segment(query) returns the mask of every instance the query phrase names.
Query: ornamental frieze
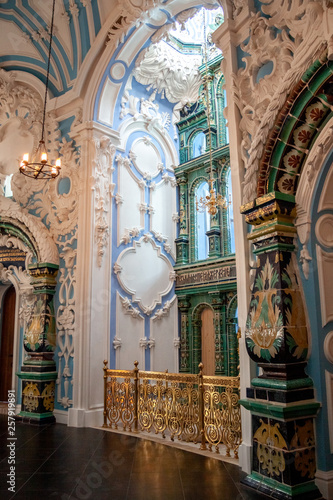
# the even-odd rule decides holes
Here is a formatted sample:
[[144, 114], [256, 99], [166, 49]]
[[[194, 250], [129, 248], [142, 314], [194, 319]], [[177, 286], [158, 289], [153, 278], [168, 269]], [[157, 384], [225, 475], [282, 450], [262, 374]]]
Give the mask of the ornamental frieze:
[[223, 281], [232, 281], [236, 279], [236, 266], [223, 266], [211, 269], [207, 269], [200, 271], [189, 272], [183, 273], [177, 273], [176, 278], [176, 289], [191, 285], [199, 285], [218, 282]]

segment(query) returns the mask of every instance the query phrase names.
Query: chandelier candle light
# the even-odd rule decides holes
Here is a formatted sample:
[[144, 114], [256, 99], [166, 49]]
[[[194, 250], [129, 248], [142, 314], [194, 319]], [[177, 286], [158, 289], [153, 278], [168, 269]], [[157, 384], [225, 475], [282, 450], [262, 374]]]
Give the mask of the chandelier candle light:
[[31, 161], [29, 161], [29, 153], [24, 153], [19, 169], [22, 174], [35, 179], [40, 179], [55, 178], [60, 174], [61, 164], [60, 158], [56, 159], [55, 166], [48, 162], [47, 151], [44, 139], [46, 107], [49, 79], [50, 64], [54, 22], [55, 0], [53, 0], [49, 47], [47, 70], [46, 80], [42, 126], [42, 134], [41, 139]]
[[208, 213], [213, 216], [217, 215], [218, 207], [225, 209], [231, 204], [231, 200], [227, 201], [222, 195], [216, 192], [214, 186], [213, 167], [212, 152], [211, 129], [211, 115], [210, 104], [209, 85], [213, 78], [208, 72], [207, 55], [207, 47], [208, 41], [206, 31], [206, 17], [204, 23], [205, 40], [204, 49], [205, 73], [203, 77], [203, 81], [205, 93], [206, 107], [208, 130], [208, 138], [210, 174], [208, 182], [210, 187], [209, 192], [210, 194], [200, 198], [200, 200], [196, 199], [196, 210], [203, 213], [207, 209]]

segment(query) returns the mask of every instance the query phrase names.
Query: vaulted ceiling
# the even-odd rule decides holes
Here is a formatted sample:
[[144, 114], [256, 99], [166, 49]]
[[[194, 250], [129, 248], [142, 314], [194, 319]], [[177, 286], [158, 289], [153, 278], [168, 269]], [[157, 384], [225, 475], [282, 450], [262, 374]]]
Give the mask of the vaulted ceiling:
[[[50, 70], [50, 89], [55, 96], [60, 95], [70, 89], [89, 50], [93, 44], [108, 16], [118, 2], [101, 0], [56, 0], [52, 58]], [[0, 54], [0, 66], [7, 70], [19, 70], [26, 71], [45, 81], [47, 65], [49, 42], [49, 29], [51, 22], [52, 0], [0, 0], [0, 31], [1, 35]]]
[[[73, 87], [83, 65], [101, 55], [108, 45], [116, 46], [121, 38], [134, 27], [144, 23], [151, 28], [161, 31], [165, 25], [171, 26], [181, 10], [186, 9], [185, 20], [197, 5], [196, 1], [169, 0], [158, 2], [150, 0], [55, 0], [55, 15], [49, 87], [51, 94], [56, 97], [64, 94]], [[44, 82], [46, 78], [52, 8], [52, 0], [0, 0], [0, 67], [4, 69], [27, 72]]]

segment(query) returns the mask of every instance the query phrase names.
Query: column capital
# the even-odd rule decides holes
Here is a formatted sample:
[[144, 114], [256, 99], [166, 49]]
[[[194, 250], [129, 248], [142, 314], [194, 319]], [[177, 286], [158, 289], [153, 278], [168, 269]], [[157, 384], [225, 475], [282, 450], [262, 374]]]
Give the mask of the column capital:
[[248, 235], [248, 239], [253, 241], [255, 248], [254, 253], [261, 253], [270, 249], [288, 250], [292, 251], [294, 249], [293, 240], [297, 230], [294, 224], [296, 216], [296, 206], [294, 196], [287, 195], [277, 192], [273, 192], [252, 201], [241, 207], [241, 213], [245, 215], [245, 219], [248, 224], [253, 226], [252, 232]]
[[33, 285], [35, 294], [46, 293], [54, 295], [55, 289], [57, 283], [56, 279], [58, 272], [59, 266], [55, 264], [49, 263], [36, 263], [28, 266], [28, 270], [31, 277], [31, 285]]

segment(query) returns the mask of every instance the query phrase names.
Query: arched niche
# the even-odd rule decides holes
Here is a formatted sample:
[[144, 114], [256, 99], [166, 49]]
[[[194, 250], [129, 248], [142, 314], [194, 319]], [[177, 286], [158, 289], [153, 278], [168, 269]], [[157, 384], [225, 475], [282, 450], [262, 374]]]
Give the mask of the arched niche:
[[[184, 7], [184, 3], [180, 0], [175, 0], [170, 4], [165, 4], [147, 9], [140, 5], [135, 6], [130, 2], [126, 2], [126, 17], [119, 17], [119, 13], [110, 16], [102, 29], [103, 34], [91, 49], [90, 54], [86, 57], [73, 89], [73, 95], [77, 96], [81, 94], [84, 99], [83, 111], [84, 110], [83, 120], [90, 120], [92, 116], [94, 121], [114, 129], [118, 128], [118, 119], [115, 115], [115, 110], [119, 108], [121, 97], [126, 93], [125, 89], [130, 74], [142, 52], [152, 44], [157, 42], [166, 34], [177, 19], [182, 22], [193, 16], [198, 8], [205, 7], [212, 9], [212, 4], [208, 2], [201, 3], [193, 0]], [[216, 3], [216, 8], [222, 5], [225, 20], [234, 15], [234, 9], [226, 0]], [[101, 55], [101, 40], [106, 40], [104, 51]], [[156, 68], [157, 73], [160, 68]]]

